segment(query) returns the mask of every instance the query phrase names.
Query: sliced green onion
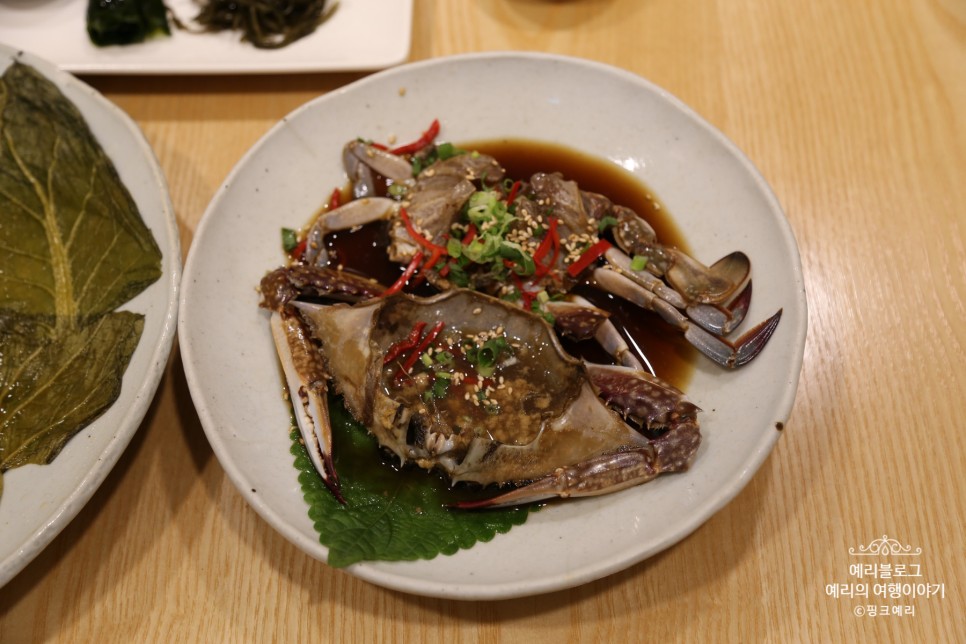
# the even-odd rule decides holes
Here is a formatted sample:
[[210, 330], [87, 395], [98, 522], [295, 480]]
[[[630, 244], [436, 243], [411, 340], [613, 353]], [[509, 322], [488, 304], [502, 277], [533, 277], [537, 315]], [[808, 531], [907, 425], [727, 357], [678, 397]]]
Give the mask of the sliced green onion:
[[459, 239], [449, 238], [446, 246], [448, 255], [454, 258], [459, 258], [462, 254], [463, 243]]
[[630, 266], [632, 271], [642, 271], [646, 266], [648, 262], [647, 257], [640, 255], [635, 255], [632, 260]]
[[499, 251], [501, 257], [514, 263], [513, 271], [522, 276], [528, 276], [533, 274], [535, 270], [535, 263], [532, 256], [525, 252], [519, 244], [512, 242], [503, 241], [500, 246]]
[[602, 218], [598, 224], [598, 231], [602, 233], [609, 228], [613, 227], [619, 223], [618, 219], [612, 216], [606, 216]]
[[285, 252], [289, 253], [295, 249], [298, 245], [298, 240], [297, 233], [295, 230], [288, 228], [281, 228], [282, 245]]
[[[444, 374], [440, 373], [434, 378], [432, 393], [435, 398], [444, 398], [448, 393], [450, 385], [450, 379], [441, 377]], [[445, 375], [449, 377], [449, 374]]]

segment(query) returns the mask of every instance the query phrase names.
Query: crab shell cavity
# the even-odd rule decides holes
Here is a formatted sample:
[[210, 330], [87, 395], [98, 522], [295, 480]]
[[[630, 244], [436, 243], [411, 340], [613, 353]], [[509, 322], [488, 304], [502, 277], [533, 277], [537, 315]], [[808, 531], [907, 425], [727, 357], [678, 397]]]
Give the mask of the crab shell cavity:
[[[530, 481], [560, 469], [604, 454], [648, 447], [650, 442], [627, 424], [600, 400], [582, 363], [565, 352], [552, 329], [539, 317], [499, 300], [474, 291], [457, 289], [427, 299], [401, 294], [353, 305], [339, 304], [325, 306], [300, 302], [294, 303], [320, 346], [328, 374], [351, 414], [371, 431], [382, 446], [397, 454], [403, 463], [412, 461], [427, 469], [437, 467], [446, 471], [452, 481], [472, 481], [483, 484]], [[445, 397], [427, 399], [425, 383], [421, 387], [417, 378], [399, 378], [399, 360], [384, 364], [386, 354], [421, 321], [428, 327], [444, 322], [435, 343], [454, 348], [455, 354], [466, 339], [502, 335], [512, 349], [512, 357], [501, 364], [495, 376], [503, 379], [488, 396], [497, 402], [490, 406], [474, 404], [475, 393], [464, 387], [453, 387]]]

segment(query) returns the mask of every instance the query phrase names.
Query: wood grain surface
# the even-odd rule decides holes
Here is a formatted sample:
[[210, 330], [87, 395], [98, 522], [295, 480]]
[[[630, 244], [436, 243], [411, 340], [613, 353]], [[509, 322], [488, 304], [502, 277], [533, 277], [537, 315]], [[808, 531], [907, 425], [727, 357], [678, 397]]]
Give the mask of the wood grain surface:
[[[739, 642], [966, 642], [966, 570], [964, 552], [966, 402], [966, 5], [960, 0], [883, 0], [872, 2], [753, 0], [416, 0], [411, 61], [470, 51], [509, 49], [554, 52], [608, 62], [646, 77], [682, 99], [732, 139], [757, 165], [783, 204], [802, 251], [811, 321], [801, 381], [793, 413], [774, 451], [744, 492], [691, 536], [667, 551], [621, 573], [571, 590], [511, 601], [466, 602], [421, 598], [376, 587], [311, 559], [282, 538], [242, 500], [212, 453], [191, 403], [180, 358], [175, 350], [154, 404], [129, 448], [94, 498], [41, 555], [0, 591], [0, 642], [525, 642], [716, 641]], [[269, 76], [84, 78], [138, 121], [166, 171], [187, 254], [195, 228], [210, 198], [244, 152], [282, 116], [317, 95], [337, 89], [364, 74], [311, 74]], [[892, 599], [830, 597], [828, 584], [885, 581], [854, 578], [849, 551], [885, 535], [921, 549], [919, 583], [943, 584], [944, 596]], [[914, 615], [856, 615], [857, 606], [912, 606]]]

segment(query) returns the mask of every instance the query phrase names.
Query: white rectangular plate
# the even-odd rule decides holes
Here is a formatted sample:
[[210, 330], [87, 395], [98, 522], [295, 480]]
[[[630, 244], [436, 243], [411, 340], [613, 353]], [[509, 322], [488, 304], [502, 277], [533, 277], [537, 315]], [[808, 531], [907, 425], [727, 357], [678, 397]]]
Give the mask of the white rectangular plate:
[[[86, 32], [87, 0], [0, 0], [0, 42], [15, 48], [26, 49], [73, 73], [127, 74], [281, 73], [380, 69], [403, 62], [409, 54], [412, 23], [412, 0], [341, 0], [334, 14], [312, 34], [279, 50], [262, 50], [240, 41], [238, 33], [195, 34], [173, 29], [172, 37], [155, 39], [141, 44], [99, 48], [91, 43]], [[190, 21], [200, 10], [194, 0], [168, 0], [167, 4], [183, 21]]]

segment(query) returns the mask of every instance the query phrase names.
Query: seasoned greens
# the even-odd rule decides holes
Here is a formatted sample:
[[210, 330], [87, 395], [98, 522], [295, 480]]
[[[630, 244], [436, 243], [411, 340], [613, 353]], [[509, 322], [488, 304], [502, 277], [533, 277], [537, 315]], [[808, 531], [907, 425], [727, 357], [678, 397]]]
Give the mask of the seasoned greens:
[[120, 393], [121, 379], [143, 329], [143, 315], [114, 311], [161, 276], [161, 252], [116, 170], [94, 137], [79, 111], [52, 83], [30, 67], [15, 61], [0, 78], [0, 331], [0, 473], [26, 463], [50, 463], [68, 439], [108, 408]]
[[240, 31], [242, 39], [261, 49], [275, 49], [284, 47], [312, 33], [331, 16], [337, 5], [326, 0], [202, 0], [202, 7], [195, 19], [205, 31], [213, 32], [228, 31]]
[[98, 46], [115, 45], [124, 45], [142, 42], [152, 37], [170, 35], [170, 30], [167, 18], [167, 10], [162, 0], [89, 0], [86, 21], [88, 34], [92, 42]]

